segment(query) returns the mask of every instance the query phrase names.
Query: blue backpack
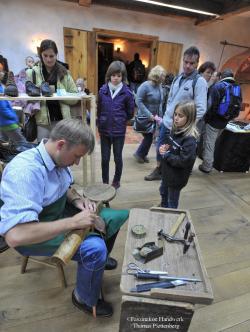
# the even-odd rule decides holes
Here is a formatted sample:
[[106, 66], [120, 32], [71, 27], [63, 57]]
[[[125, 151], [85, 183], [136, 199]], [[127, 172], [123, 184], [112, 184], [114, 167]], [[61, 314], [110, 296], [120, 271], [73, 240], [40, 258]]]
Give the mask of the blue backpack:
[[241, 95], [241, 90], [239, 85], [227, 83], [228, 82], [223, 82], [223, 83], [225, 87], [224, 91], [224, 95], [218, 108], [218, 114], [227, 120], [230, 120], [238, 116], [241, 109], [242, 100]]

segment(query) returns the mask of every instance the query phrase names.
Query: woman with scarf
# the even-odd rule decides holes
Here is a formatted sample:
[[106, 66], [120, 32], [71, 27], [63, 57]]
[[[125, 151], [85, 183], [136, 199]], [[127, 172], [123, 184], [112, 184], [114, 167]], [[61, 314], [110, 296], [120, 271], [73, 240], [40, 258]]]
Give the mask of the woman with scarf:
[[113, 144], [113, 150], [115, 165], [115, 173], [113, 178], [112, 185], [115, 189], [119, 189], [123, 165], [122, 154], [125, 138], [127, 121], [133, 117], [134, 109], [134, 103], [133, 94], [126, 84], [127, 78], [127, 72], [124, 63], [120, 61], [113, 61], [108, 68], [106, 75], [106, 83], [101, 88], [99, 92], [98, 105], [98, 111], [97, 115], [98, 121], [98, 128], [100, 136], [102, 163], [102, 177], [103, 183], [109, 183], [109, 164], [111, 151], [111, 147]]
[[[58, 51], [56, 44], [54, 41], [47, 39], [42, 41], [39, 50], [40, 62], [35, 66], [33, 68], [26, 71], [27, 79], [31, 81], [40, 87], [43, 82], [47, 82], [50, 86], [54, 86], [54, 90], [64, 90], [69, 93], [77, 93], [77, 88], [74, 81], [69, 72], [57, 59]], [[65, 118], [70, 118], [70, 106], [76, 103], [77, 101], [51, 101], [41, 101], [41, 109], [34, 115], [36, 118], [38, 132], [37, 137], [39, 143], [42, 138], [48, 138], [51, 130], [57, 122]]]

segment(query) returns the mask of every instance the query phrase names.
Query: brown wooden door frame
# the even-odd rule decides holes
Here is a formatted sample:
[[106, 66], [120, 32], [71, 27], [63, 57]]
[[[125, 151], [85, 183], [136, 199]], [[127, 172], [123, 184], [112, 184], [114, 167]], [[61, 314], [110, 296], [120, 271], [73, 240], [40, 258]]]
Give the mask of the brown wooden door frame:
[[87, 72], [88, 87], [96, 96], [98, 93], [98, 81], [97, 77], [98, 73], [98, 39], [102, 36], [113, 38], [117, 38], [129, 40], [133, 40], [147, 42], [151, 45], [150, 49], [149, 70], [157, 64], [157, 60], [159, 41], [159, 36], [141, 34], [135, 33], [112, 30], [93, 28], [93, 31], [90, 31], [78, 29], [68, 28], [68, 29], [83, 31], [87, 32], [87, 68], [86, 72]]
[[155, 60], [156, 62], [157, 47], [157, 43], [159, 39], [159, 36], [140, 34], [127, 32], [112, 30], [103, 29], [93, 28], [93, 31], [95, 31], [97, 40], [99, 36], [104, 36], [112, 38], [117, 38], [129, 40], [134, 40], [147, 42], [151, 44], [151, 49], [150, 56], [149, 67], [156, 65]]
[[[150, 56], [149, 63], [149, 68], [151, 68], [156, 65], [157, 55], [157, 46], [159, 38], [158, 36], [141, 34], [127, 32], [112, 30], [93, 28], [94, 33], [95, 31], [96, 37], [96, 44], [99, 37], [102, 36], [113, 38], [117, 38], [129, 40], [134, 40], [147, 42], [151, 44]], [[97, 85], [96, 88], [97, 90]]]

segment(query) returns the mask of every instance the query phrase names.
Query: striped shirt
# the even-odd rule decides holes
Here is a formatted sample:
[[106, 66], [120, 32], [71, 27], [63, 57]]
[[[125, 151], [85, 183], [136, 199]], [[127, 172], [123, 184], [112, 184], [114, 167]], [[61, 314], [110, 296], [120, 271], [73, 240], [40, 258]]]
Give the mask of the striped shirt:
[[45, 207], [53, 203], [63, 196], [73, 181], [72, 173], [68, 167], [63, 168], [57, 167], [45, 148], [44, 141], [42, 141], [37, 148], [30, 149], [17, 155], [5, 168], [2, 176], [0, 192], [0, 198], [3, 202], [0, 213], [0, 234], [4, 234], [11, 228], [20, 223], [24, 223], [34, 221], [39, 221], [38, 216]]

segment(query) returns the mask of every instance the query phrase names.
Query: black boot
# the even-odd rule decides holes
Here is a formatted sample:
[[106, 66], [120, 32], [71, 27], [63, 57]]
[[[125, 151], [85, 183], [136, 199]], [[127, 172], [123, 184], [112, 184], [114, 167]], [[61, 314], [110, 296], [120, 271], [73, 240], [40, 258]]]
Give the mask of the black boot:
[[144, 180], [149, 181], [157, 180], [161, 180], [162, 178], [161, 170], [160, 166], [157, 166], [150, 174], [144, 177]]
[[[107, 302], [102, 299], [98, 299], [98, 301], [96, 307], [96, 315], [99, 317], [108, 317], [112, 316], [113, 312], [113, 309], [110, 303]], [[80, 310], [85, 312], [86, 313], [93, 315], [93, 308], [89, 306], [84, 303], [79, 302], [75, 296], [74, 291], [73, 289], [72, 296], [72, 301], [75, 306]]]
[[162, 194], [161, 199], [160, 207], [167, 208], [168, 208], [168, 197], [164, 195], [163, 196]]
[[4, 92], [5, 95], [13, 97], [17, 97], [18, 95], [18, 90], [14, 79], [14, 75], [13, 72], [9, 71], [5, 89]]
[[108, 256], [105, 266], [105, 270], [111, 270], [116, 269], [116, 268], [118, 264], [117, 260], [113, 258]]

